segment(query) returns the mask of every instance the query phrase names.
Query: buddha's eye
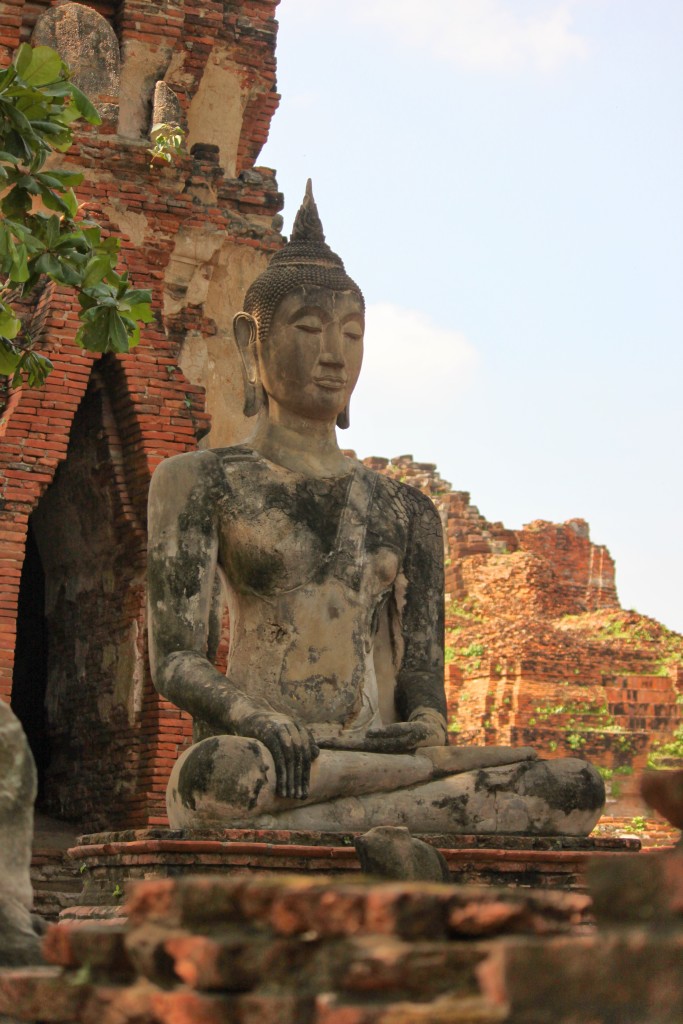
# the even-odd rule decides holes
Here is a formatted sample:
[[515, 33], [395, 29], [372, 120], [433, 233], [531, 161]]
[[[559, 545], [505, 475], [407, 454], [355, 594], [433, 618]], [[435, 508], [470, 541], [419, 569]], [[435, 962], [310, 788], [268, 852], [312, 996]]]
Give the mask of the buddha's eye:
[[361, 332], [355, 329], [352, 330], [347, 328], [344, 331], [344, 337], [351, 341], [361, 341], [363, 336]]
[[296, 329], [308, 334], [318, 334], [322, 333], [322, 323], [315, 321], [312, 322], [308, 321], [302, 321], [295, 324]]

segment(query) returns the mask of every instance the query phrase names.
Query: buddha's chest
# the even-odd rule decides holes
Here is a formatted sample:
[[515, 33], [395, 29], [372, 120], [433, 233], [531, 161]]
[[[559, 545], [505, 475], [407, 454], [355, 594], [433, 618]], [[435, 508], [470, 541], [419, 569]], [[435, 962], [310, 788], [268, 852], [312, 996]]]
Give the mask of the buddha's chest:
[[283, 481], [257, 467], [250, 473], [231, 474], [229, 493], [219, 507], [219, 561], [233, 590], [266, 597], [281, 594], [309, 584], [316, 585], [335, 577], [369, 596], [381, 593], [392, 585], [399, 569], [405, 542], [405, 530], [372, 501], [361, 502], [351, 479]]

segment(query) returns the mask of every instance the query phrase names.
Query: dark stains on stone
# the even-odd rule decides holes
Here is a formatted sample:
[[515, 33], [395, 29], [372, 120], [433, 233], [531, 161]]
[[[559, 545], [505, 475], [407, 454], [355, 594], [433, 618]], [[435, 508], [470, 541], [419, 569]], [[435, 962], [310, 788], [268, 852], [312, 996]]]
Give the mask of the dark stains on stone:
[[470, 823], [471, 825], [471, 819], [468, 813], [467, 808], [469, 801], [469, 795], [465, 793], [455, 796], [447, 796], [435, 801], [433, 806], [439, 809], [446, 810], [454, 826], [463, 827]]
[[241, 587], [260, 595], [270, 595], [276, 593], [278, 588], [278, 583], [284, 572], [283, 558], [271, 550], [267, 551], [260, 551], [252, 547], [242, 546], [231, 549], [229, 555], [230, 569], [234, 580], [238, 581]]
[[533, 781], [532, 785], [525, 786], [526, 795], [533, 795], [541, 798], [551, 807], [559, 809], [568, 814], [574, 811], [591, 811], [603, 806], [605, 801], [605, 792], [604, 783], [598, 772], [586, 763], [585, 767], [567, 777], [557, 777], [548, 763], [541, 762], [534, 765], [532, 774], [528, 774], [524, 781], [528, 783]]
[[346, 502], [349, 484], [349, 477], [332, 479], [308, 479], [297, 481], [293, 489], [291, 485], [272, 481], [264, 489], [264, 508], [269, 509], [281, 509], [293, 522], [303, 524], [318, 540], [323, 551], [327, 553], [332, 550], [336, 537], [339, 519]]
[[219, 738], [210, 738], [196, 745], [191, 756], [186, 759], [180, 769], [178, 780], [178, 792], [183, 805], [196, 811], [195, 793], [205, 794], [211, 790], [215, 755], [219, 747]]

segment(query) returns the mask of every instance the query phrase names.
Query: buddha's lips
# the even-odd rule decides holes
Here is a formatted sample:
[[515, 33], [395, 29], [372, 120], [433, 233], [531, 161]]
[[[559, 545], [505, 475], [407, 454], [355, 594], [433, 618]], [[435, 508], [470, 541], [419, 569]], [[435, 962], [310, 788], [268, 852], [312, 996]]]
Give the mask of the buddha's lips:
[[320, 377], [314, 379], [316, 384], [324, 388], [335, 390], [343, 388], [347, 383], [346, 378], [330, 377]]

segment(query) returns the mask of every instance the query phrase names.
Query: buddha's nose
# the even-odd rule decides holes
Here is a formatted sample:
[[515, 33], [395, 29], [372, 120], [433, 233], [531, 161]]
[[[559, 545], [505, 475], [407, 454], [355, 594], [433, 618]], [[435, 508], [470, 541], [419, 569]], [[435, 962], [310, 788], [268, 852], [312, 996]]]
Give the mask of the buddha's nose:
[[343, 334], [341, 329], [338, 325], [328, 324], [323, 334], [322, 347], [320, 358], [320, 362], [326, 365], [341, 366], [345, 366], [344, 343]]

